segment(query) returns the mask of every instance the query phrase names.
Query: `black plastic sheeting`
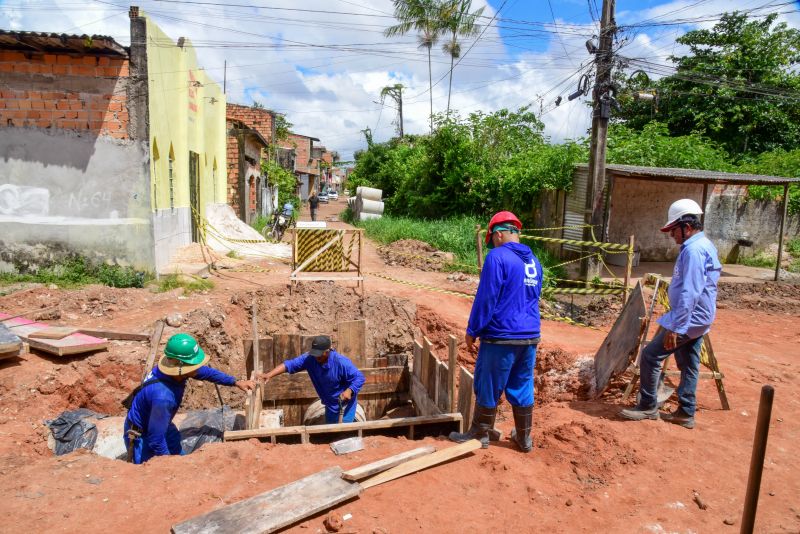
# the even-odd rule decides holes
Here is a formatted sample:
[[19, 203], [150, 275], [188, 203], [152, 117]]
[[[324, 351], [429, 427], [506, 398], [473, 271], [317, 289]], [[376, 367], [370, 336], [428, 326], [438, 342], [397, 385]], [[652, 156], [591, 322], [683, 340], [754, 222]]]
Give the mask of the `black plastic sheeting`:
[[92, 450], [94, 446], [98, 435], [98, 431], [95, 424], [85, 419], [90, 417], [99, 418], [107, 417], [83, 408], [77, 410], [65, 411], [55, 419], [46, 422], [51, 431], [55, 441], [54, 451], [57, 456], [69, 453], [79, 448]]
[[[219, 408], [189, 411], [180, 425], [182, 447], [184, 454], [189, 454], [197, 450], [205, 443], [222, 442], [224, 431], [238, 429], [236, 413], [225, 405], [224, 412]], [[79, 448], [93, 450], [98, 435], [98, 431], [91, 418], [101, 419], [109, 416], [98, 414], [90, 410], [81, 408], [76, 410], [65, 411], [56, 418], [46, 422], [52, 433], [55, 440], [54, 454], [63, 455], [74, 451]], [[123, 439], [121, 428], [119, 440]]]

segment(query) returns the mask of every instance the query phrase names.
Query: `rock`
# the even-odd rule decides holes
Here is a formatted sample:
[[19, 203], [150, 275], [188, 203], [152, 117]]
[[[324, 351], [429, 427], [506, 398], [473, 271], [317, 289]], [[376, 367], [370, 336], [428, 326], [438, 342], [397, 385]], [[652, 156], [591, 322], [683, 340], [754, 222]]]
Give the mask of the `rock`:
[[737, 521], [733, 518], [725, 518], [722, 522], [726, 525], [734, 525], [736, 522]]
[[566, 500], [565, 505], [569, 507], [573, 505], [573, 503], [571, 499], [567, 499], [567, 502]]
[[48, 289], [53, 290], [58, 289], [58, 286], [55, 284], [52, 283], [47, 286]]
[[372, 530], [372, 534], [388, 534], [388, 531], [385, 529], [381, 527], [377, 527]]
[[171, 327], [180, 327], [183, 323], [183, 316], [179, 313], [175, 312], [167, 315], [165, 319], [166, 324]]
[[210, 319], [210, 325], [213, 327], [221, 327], [225, 319], [225, 315], [218, 315], [220, 316], [215, 316]]
[[341, 515], [337, 512], [332, 512], [327, 515], [323, 523], [328, 532], [338, 532], [342, 529], [343, 525], [343, 520]]

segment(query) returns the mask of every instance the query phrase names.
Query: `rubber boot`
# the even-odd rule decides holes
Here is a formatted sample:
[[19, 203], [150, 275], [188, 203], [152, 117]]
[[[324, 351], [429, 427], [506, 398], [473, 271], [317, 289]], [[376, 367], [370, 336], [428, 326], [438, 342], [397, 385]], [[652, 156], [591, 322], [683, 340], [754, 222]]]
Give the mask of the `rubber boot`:
[[489, 436], [489, 430], [493, 428], [495, 420], [497, 407], [490, 408], [484, 407], [476, 403], [474, 407], [473, 417], [471, 425], [468, 431], [464, 433], [452, 432], [448, 436], [450, 440], [459, 443], [465, 442], [472, 439], [478, 439], [481, 443], [483, 449], [488, 448], [490, 439]]
[[513, 442], [519, 447], [521, 451], [526, 453], [532, 451], [532, 440], [530, 436], [532, 425], [532, 419], [533, 405], [523, 407], [517, 406], [512, 406], [512, 410], [515, 424], [515, 428], [511, 432], [510, 437]]

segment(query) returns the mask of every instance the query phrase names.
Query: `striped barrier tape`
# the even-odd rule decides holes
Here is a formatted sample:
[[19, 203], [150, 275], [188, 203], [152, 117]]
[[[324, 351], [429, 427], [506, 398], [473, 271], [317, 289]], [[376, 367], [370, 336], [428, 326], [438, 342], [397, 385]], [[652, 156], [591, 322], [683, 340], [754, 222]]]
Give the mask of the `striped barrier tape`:
[[616, 295], [625, 293], [625, 288], [613, 288], [615, 289], [607, 288], [548, 288], [543, 290], [543, 293], [550, 294], [576, 294], [599, 295]]

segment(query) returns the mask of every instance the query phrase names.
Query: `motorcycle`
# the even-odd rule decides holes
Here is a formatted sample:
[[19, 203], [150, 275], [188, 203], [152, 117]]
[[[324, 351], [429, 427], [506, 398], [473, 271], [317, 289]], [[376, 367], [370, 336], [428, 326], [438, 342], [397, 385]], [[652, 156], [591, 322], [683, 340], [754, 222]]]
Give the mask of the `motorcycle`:
[[287, 230], [295, 225], [294, 211], [293, 204], [287, 203], [281, 212], [274, 212], [270, 222], [263, 230], [263, 234], [265, 238], [271, 238], [279, 242], [282, 240], [283, 236]]

